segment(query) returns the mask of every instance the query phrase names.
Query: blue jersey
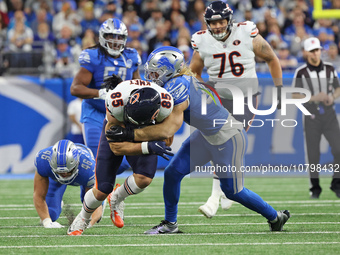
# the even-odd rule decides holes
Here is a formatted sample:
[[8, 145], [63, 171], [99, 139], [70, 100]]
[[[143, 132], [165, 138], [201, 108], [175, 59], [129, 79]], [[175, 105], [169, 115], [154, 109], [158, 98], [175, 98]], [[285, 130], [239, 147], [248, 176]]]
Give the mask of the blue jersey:
[[[220, 119], [227, 120], [229, 116], [229, 112], [221, 105], [219, 99], [216, 94], [215, 94], [206, 87], [199, 82], [196, 78], [190, 76], [185, 75], [169, 80], [163, 87], [173, 96], [174, 102], [174, 106], [182, 103], [187, 100], [189, 100], [189, 106], [184, 112], [184, 121], [188, 124], [196, 128], [201, 131], [204, 135], [208, 136], [216, 134], [222, 127], [222, 125], [214, 125], [214, 119]], [[203, 109], [206, 105], [206, 115], [202, 111], [202, 101], [203, 103]]]
[[[93, 188], [95, 181], [95, 175], [94, 171], [95, 167], [95, 160], [92, 153], [88, 148], [81, 144], [76, 144], [77, 148], [80, 153], [79, 170], [77, 177], [68, 185], [75, 186], [82, 186], [85, 188]], [[41, 176], [45, 177], [49, 177], [57, 182], [57, 181], [53, 173], [49, 164], [50, 156], [52, 153], [52, 146], [44, 149], [38, 152], [35, 159], [35, 164], [37, 171]]]
[[[125, 48], [121, 55], [117, 58], [112, 57], [101, 53], [99, 48], [92, 48], [90, 49], [85, 49], [79, 57], [80, 66], [86, 69], [92, 73], [93, 77], [89, 85], [89, 88], [100, 89], [104, 79], [109, 76], [115, 74], [119, 76], [124, 80], [131, 80], [135, 71], [138, 70], [138, 66], [141, 64], [141, 60], [136, 50], [131, 48]], [[81, 122], [83, 122], [88, 118], [102, 123], [105, 117], [106, 110], [104, 100], [98, 99], [84, 99], [82, 103], [82, 107]]]

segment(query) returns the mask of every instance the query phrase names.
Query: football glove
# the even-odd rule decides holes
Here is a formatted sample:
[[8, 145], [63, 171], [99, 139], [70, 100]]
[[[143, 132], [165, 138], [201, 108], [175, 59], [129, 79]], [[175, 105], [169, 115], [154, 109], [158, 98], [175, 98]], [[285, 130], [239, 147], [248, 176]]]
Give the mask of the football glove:
[[104, 87], [102, 90], [101, 88], [98, 92], [99, 96], [94, 98], [95, 99], [100, 99], [105, 100], [107, 93], [106, 89]]
[[108, 93], [109, 90], [113, 90], [117, 85], [123, 81], [120, 76], [113, 74], [111, 74], [113, 75], [106, 78], [105, 79], [101, 86], [101, 88], [105, 88]]
[[134, 141], [134, 129], [127, 127], [128, 128], [124, 128], [120, 126], [111, 126], [109, 130], [106, 131], [106, 137], [109, 139], [108, 142], [117, 142], [130, 141]]
[[145, 154], [151, 154], [158, 155], [162, 157], [167, 160], [169, 160], [169, 159], [166, 155], [172, 156], [175, 155], [171, 152], [171, 149], [168, 145], [167, 147], [164, 141], [150, 141], [148, 142], [142, 142], [141, 147], [142, 145], [142, 153]]
[[282, 85], [278, 85], [277, 87], [276, 85], [277, 91], [277, 98], [278, 100], [277, 109], [281, 109], [281, 99], [282, 87], [283, 87]]
[[51, 222], [53, 221], [49, 218], [47, 218], [43, 220], [42, 223], [45, 229], [46, 228], [62, 228], [65, 226], [63, 226], [57, 222]]

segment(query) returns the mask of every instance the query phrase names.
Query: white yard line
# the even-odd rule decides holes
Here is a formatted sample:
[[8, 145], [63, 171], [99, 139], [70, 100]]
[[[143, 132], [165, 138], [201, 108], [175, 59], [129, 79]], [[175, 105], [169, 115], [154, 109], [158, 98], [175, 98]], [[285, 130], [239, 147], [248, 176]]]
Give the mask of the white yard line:
[[[261, 215], [257, 214], [253, 213], [255, 214], [220, 214], [213, 216], [216, 217], [252, 217], [256, 216], [257, 217], [261, 217]], [[291, 213], [291, 215], [296, 216], [311, 216], [328, 215], [339, 216], [340, 214], [340, 213]], [[162, 218], [165, 216], [162, 214], [160, 215], [131, 215], [123, 216], [126, 218]], [[39, 219], [38, 215], [35, 217], [0, 217], [0, 220], [25, 219]], [[205, 217], [201, 214], [191, 214], [189, 215], [178, 215], [178, 217]], [[103, 218], [111, 218], [108, 216], [103, 216]], [[67, 218], [66, 216], [62, 216], [59, 218]]]
[[282, 243], [279, 242], [275, 243], [197, 243], [183, 244], [179, 243], [173, 244], [120, 244], [112, 244], [96, 245], [92, 244], [88, 245], [46, 245], [28, 246], [30, 245], [22, 246], [0, 246], [0, 249], [12, 249], [33, 248], [81, 248], [90, 247], [88, 248], [97, 247], [150, 247], [154, 247], [177, 246], [239, 246], [243, 245], [243, 246], [247, 245], [256, 246], [282, 245], [334, 245], [334, 244], [339, 246], [340, 242], [282, 242]]
[[[313, 231], [309, 232], [259, 232], [237, 233], [192, 233], [170, 234], [155, 235], [137, 234], [99, 234], [81, 235], [81, 237], [148, 237], [165, 236], [169, 237], [169, 236], [173, 237], [184, 236], [203, 236], [226, 235], [266, 235], [281, 234], [279, 235], [285, 234], [289, 235], [304, 234], [340, 234], [340, 231]], [[66, 234], [64, 235], [27, 235], [18, 236], [14, 235], [8, 236], [1, 236], [1, 238], [58, 238], [62, 237], [71, 238]]]

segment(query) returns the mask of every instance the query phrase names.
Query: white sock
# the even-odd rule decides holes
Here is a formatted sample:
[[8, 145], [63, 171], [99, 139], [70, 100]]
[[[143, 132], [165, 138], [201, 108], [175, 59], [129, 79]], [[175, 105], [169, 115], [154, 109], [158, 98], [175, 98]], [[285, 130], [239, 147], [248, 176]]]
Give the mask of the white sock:
[[91, 216], [94, 211], [101, 205], [103, 201], [100, 201], [95, 198], [93, 191], [93, 189], [90, 189], [85, 195], [81, 212], [81, 216], [86, 219], [90, 219]]
[[220, 181], [218, 176], [216, 175], [214, 175], [213, 178], [212, 192], [211, 195], [212, 196], [220, 198], [220, 197], [223, 193], [220, 186]]
[[124, 200], [127, 197], [131, 195], [134, 195], [142, 192], [144, 189], [139, 188], [136, 183], [133, 175], [130, 175], [125, 181], [123, 185], [118, 188], [117, 189], [114, 194], [117, 194], [118, 198], [118, 202], [120, 202]]

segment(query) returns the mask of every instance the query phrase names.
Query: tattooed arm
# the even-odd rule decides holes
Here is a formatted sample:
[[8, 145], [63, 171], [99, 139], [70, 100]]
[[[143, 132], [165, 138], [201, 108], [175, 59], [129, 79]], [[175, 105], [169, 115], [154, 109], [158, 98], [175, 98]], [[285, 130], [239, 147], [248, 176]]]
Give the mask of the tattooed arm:
[[253, 43], [253, 50], [255, 54], [255, 56], [262, 58], [267, 64], [275, 85], [275, 86], [282, 85], [282, 71], [281, 66], [279, 60], [269, 44], [268, 43], [261, 35], [257, 35], [253, 40], [252, 45]]

